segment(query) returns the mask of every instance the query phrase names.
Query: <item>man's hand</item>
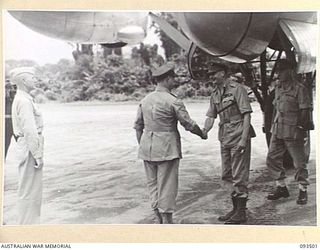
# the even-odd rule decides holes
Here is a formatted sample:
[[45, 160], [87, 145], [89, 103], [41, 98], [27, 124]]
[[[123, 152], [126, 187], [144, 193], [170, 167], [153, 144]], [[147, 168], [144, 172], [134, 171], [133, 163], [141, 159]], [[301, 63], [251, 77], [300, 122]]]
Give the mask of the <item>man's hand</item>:
[[236, 150], [241, 154], [244, 153], [246, 146], [246, 141], [242, 140], [241, 139], [237, 146]]
[[36, 165], [34, 167], [37, 169], [41, 169], [43, 166], [44, 165], [43, 158], [37, 158], [39, 159], [35, 159], [36, 163]]
[[204, 133], [203, 135], [203, 132], [198, 125], [195, 125], [193, 129], [189, 131], [192, 133], [197, 135], [201, 138], [203, 139], [207, 139], [207, 137]]
[[204, 128], [200, 131], [202, 131], [202, 135], [201, 138], [205, 140], [208, 139], [208, 133], [207, 132]]

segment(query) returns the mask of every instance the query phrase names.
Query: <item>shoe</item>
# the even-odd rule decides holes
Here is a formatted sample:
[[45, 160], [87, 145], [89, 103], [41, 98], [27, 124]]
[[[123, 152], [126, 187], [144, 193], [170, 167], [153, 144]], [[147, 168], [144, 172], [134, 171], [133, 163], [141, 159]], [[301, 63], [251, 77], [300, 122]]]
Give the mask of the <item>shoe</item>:
[[173, 224], [173, 222], [172, 213], [161, 213], [162, 220], [163, 224]]
[[290, 196], [288, 190], [286, 186], [283, 187], [277, 186], [276, 190], [270, 193], [267, 197], [268, 200], [279, 200], [277, 199], [284, 197], [282, 198], [286, 198]]
[[297, 200], [296, 203], [300, 205], [303, 205], [307, 204], [308, 199], [307, 192], [308, 191], [302, 191], [300, 188], [299, 190], [299, 195]]
[[153, 218], [153, 223], [156, 224], [163, 224], [161, 215], [158, 209], [153, 210], [154, 213]]
[[236, 208], [237, 206], [236, 212], [224, 223], [227, 224], [241, 224], [246, 222], [247, 221], [246, 210], [246, 204], [248, 199], [245, 197], [236, 197]]
[[230, 219], [236, 212], [237, 206], [236, 198], [234, 197], [232, 197], [233, 209], [225, 215], [218, 217], [218, 221], [226, 221]]

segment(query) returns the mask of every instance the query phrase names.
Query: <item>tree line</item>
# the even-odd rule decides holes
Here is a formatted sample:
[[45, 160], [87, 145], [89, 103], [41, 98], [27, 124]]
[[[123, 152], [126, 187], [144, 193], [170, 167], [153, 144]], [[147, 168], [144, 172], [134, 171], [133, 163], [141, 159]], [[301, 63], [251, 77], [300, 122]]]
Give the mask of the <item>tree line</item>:
[[[29, 66], [35, 67], [38, 80], [38, 88], [34, 94], [39, 102], [52, 101], [68, 102], [79, 101], [91, 101], [95, 100], [104, 101], [116, 101], [139, 100], [143, 98], [148, 92], [154, 90], [155, 86], [151, 77], [151, 70], [162, 65], [164, 60], [156, 51], [157, 47], [140, 43], [140, 47], [135, 47], [132, 49], [131, 58], [125, 58], [119, 53], [106, 53], [105, 50], [96, 54], [86, 51], [79, 50], [74, 52], [74, 60], [62, 59], [55, 64], [46, 64], [40, 67], [36, 62], [29, 60], [6, 60], [5, 64], [6, 78], [8, 77], [10, 70], [16, 67]], [[188, 74], [186, 56], [182, 54], [172, 54], [169, 60], [176, 62], [176, 73], [182, 76], [176, 79], [182, 83], [175, 91], [178, 96], [182, 98], [188, 97], [192, 98], [210, 96], [212, 86], [207, 83], [199, 81], [191, 80]]]

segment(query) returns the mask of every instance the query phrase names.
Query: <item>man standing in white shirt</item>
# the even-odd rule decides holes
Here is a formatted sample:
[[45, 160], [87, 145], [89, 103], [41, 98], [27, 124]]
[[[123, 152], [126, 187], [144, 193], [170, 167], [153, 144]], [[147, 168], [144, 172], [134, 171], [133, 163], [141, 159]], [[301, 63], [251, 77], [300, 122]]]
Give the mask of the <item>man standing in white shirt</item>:
[[12, 107], [12, 119], [14, 136], [17, 142], [18, 153], [17, 158], [19, 161], [19, 176], [18, 199], [18, 224], [39, 224], [42, 199], [42, 179], [43, 157], [43, 145], [44, 141], [42, 136], [43, 124], [42, 115], [36, 106], [30, 93], [31, 91], [35, 89], [36, 81], [33, 68], [24, 67], [13, 69], [10, 73], [10, 78], [11, 82], [17, 85], [17, 92]]

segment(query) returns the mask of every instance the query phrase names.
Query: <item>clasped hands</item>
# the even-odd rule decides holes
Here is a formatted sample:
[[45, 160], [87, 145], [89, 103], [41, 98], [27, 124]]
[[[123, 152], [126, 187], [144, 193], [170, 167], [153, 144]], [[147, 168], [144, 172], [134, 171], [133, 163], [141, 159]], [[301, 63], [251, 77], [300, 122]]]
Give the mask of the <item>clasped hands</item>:
[[204, 140], [208, 139], [208, 131], [204, 128], [201, 129], [202, 135], [200, 136], [202, 140], [203, 138]]

